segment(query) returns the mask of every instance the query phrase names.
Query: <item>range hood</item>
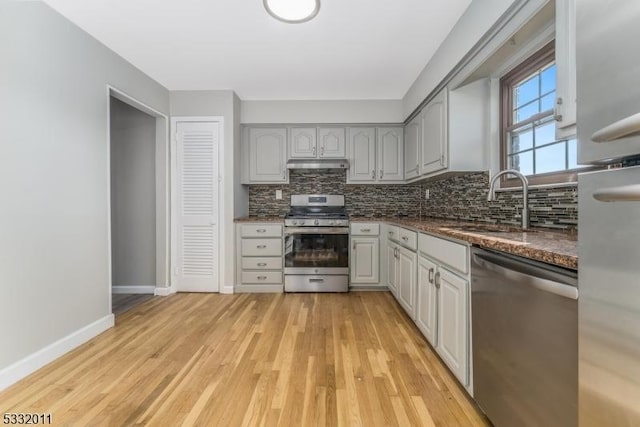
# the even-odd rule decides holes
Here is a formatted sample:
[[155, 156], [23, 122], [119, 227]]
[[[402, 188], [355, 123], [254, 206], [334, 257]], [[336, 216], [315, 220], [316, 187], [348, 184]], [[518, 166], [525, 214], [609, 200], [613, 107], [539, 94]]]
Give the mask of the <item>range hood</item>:
[[349, 164], [348, 160], [344, 159], [292, 159], [287, 162], [287, 169], [342, 169], [344, 170], [349, 168]]

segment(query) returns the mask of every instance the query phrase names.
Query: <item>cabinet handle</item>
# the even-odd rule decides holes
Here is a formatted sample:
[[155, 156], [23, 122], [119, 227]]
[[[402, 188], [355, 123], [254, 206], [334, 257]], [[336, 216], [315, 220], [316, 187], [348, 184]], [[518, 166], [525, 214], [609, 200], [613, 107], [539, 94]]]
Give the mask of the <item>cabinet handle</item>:
[[316, 156], [316, 152], [317, 150], [315, 145], [313, 148], [313, 151], [312, 152], [314, 157]]
[[324, 157], [324, 153], [325, 151], [324, 146], [321, 146], [320, 151], [320, 157]]
[[436, 289], [439, 289], [440, 287], [440, 273], [439, 271], [435, 273], [435, 283]]
[[266, 229], [256, 229], [256, 232], [259, 233], [265, 233], [266, 231]]
[[372, 230], [369, 228], [365, 228], [361, 229], [361, 232], [369, 232]]
[[406, 242], [407, 240], [408, 242], [408, 237], [404, 236], [403, 235], [402, 240]]
[[429, 283], [433, 284], [434, 282], [434, 270], [433, 268], [429, 268], [428, 273], [429, 274], [428, 279]]
[[266, 245], [257, 245], [257, 249], [265, 249], [266, 247]]
[[389, 237], [391, 237], [395, 234], [393, 232], [389, 231], [388, 234]]
[[353, 249], [355, 252], [356, 248], [356, 244], [354, 241], [353, 245]]
[[256, 264], [258, 265], [256, 266], [261, 267], [266, 267], [267, 265], [267, 263], [261, 262]]
[[258, 276], [257, 279], [260, 280], [265, 280], [268, 278], [265, 276]]
[[372, 170], [371, 177], [373, 179], [375, 179], [375, 170]]
[[383, 170], [380, 170], [380, 176], [379, 176], [381, 180], [383, 177]]
[[419, 171], [419, 164], [416, 165], [416, 170]]

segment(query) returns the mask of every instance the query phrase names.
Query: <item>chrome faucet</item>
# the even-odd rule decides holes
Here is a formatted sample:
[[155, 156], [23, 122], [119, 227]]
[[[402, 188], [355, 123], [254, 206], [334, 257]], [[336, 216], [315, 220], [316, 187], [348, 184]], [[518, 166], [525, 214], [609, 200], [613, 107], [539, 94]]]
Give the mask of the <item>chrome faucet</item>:
[[528, 196], [528, 180], [523, 174], [518, 171], [513, 169], [508, 169], [510, 170], [505, 170], [498, 173], [491, 179], [490, 183], [488, 196], [486, 200], [490, 202], [496, 200], [495, 189], [495, 185], [498, 179], [503, 175], [511, 174], [514, 175], [522, 181], [523, 199], [522, 222], [522, 230], [525, 231], [529, 229], [529, 219]]

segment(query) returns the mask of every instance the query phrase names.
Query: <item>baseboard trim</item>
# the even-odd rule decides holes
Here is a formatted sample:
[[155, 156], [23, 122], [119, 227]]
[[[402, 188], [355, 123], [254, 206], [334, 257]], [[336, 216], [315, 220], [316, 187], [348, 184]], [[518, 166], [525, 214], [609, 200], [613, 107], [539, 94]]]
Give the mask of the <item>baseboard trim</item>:
[[219, 293], [222, 294], [233, 294], [234, 292], [234, 286], [232, 285], [226, 285], [221, 287]]
[[175, 290], [173, 287], [160, 287], [154, 289], [154, 295], [157, 296], [168, 296], [177, 292]]
[[108, 329], [114, 327], [114, 315], [110, 314], [72, 333], [24, 358], [1, 370], [0, 371], [0, 392], [31, 374], [65, 354], [78, 347]]
[[118, 285], [112, 285], [112, 293], [117, 294], [155, 294], [156, 286], [140, 286]]

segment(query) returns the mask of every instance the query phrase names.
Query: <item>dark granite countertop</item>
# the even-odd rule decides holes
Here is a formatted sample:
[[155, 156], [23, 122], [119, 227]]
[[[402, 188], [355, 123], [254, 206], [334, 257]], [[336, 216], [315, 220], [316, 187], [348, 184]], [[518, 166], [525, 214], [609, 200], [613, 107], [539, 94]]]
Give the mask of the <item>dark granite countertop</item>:
[[[376, 218], [350, 217], [351, 222], [382, 222], [436, 235], [452, 238], [478, 246], [528, 258], [576, 270], [578, 266], [577, 243], [577, 233], [552, 230], [541, 228], [535, 228], [528, 232], [519, 231], [518, 227], [497, 225], [485, 223], [474, 223], [436, 219], [386, 218]], [[474, 227], [477, 226], [477, 230], [466, 230], [465, 227]]]
[[284, 217], [270, 216], [265, 217], [253, 216], [237, 218], [233, 219], [235, 223], [284, 223]]

